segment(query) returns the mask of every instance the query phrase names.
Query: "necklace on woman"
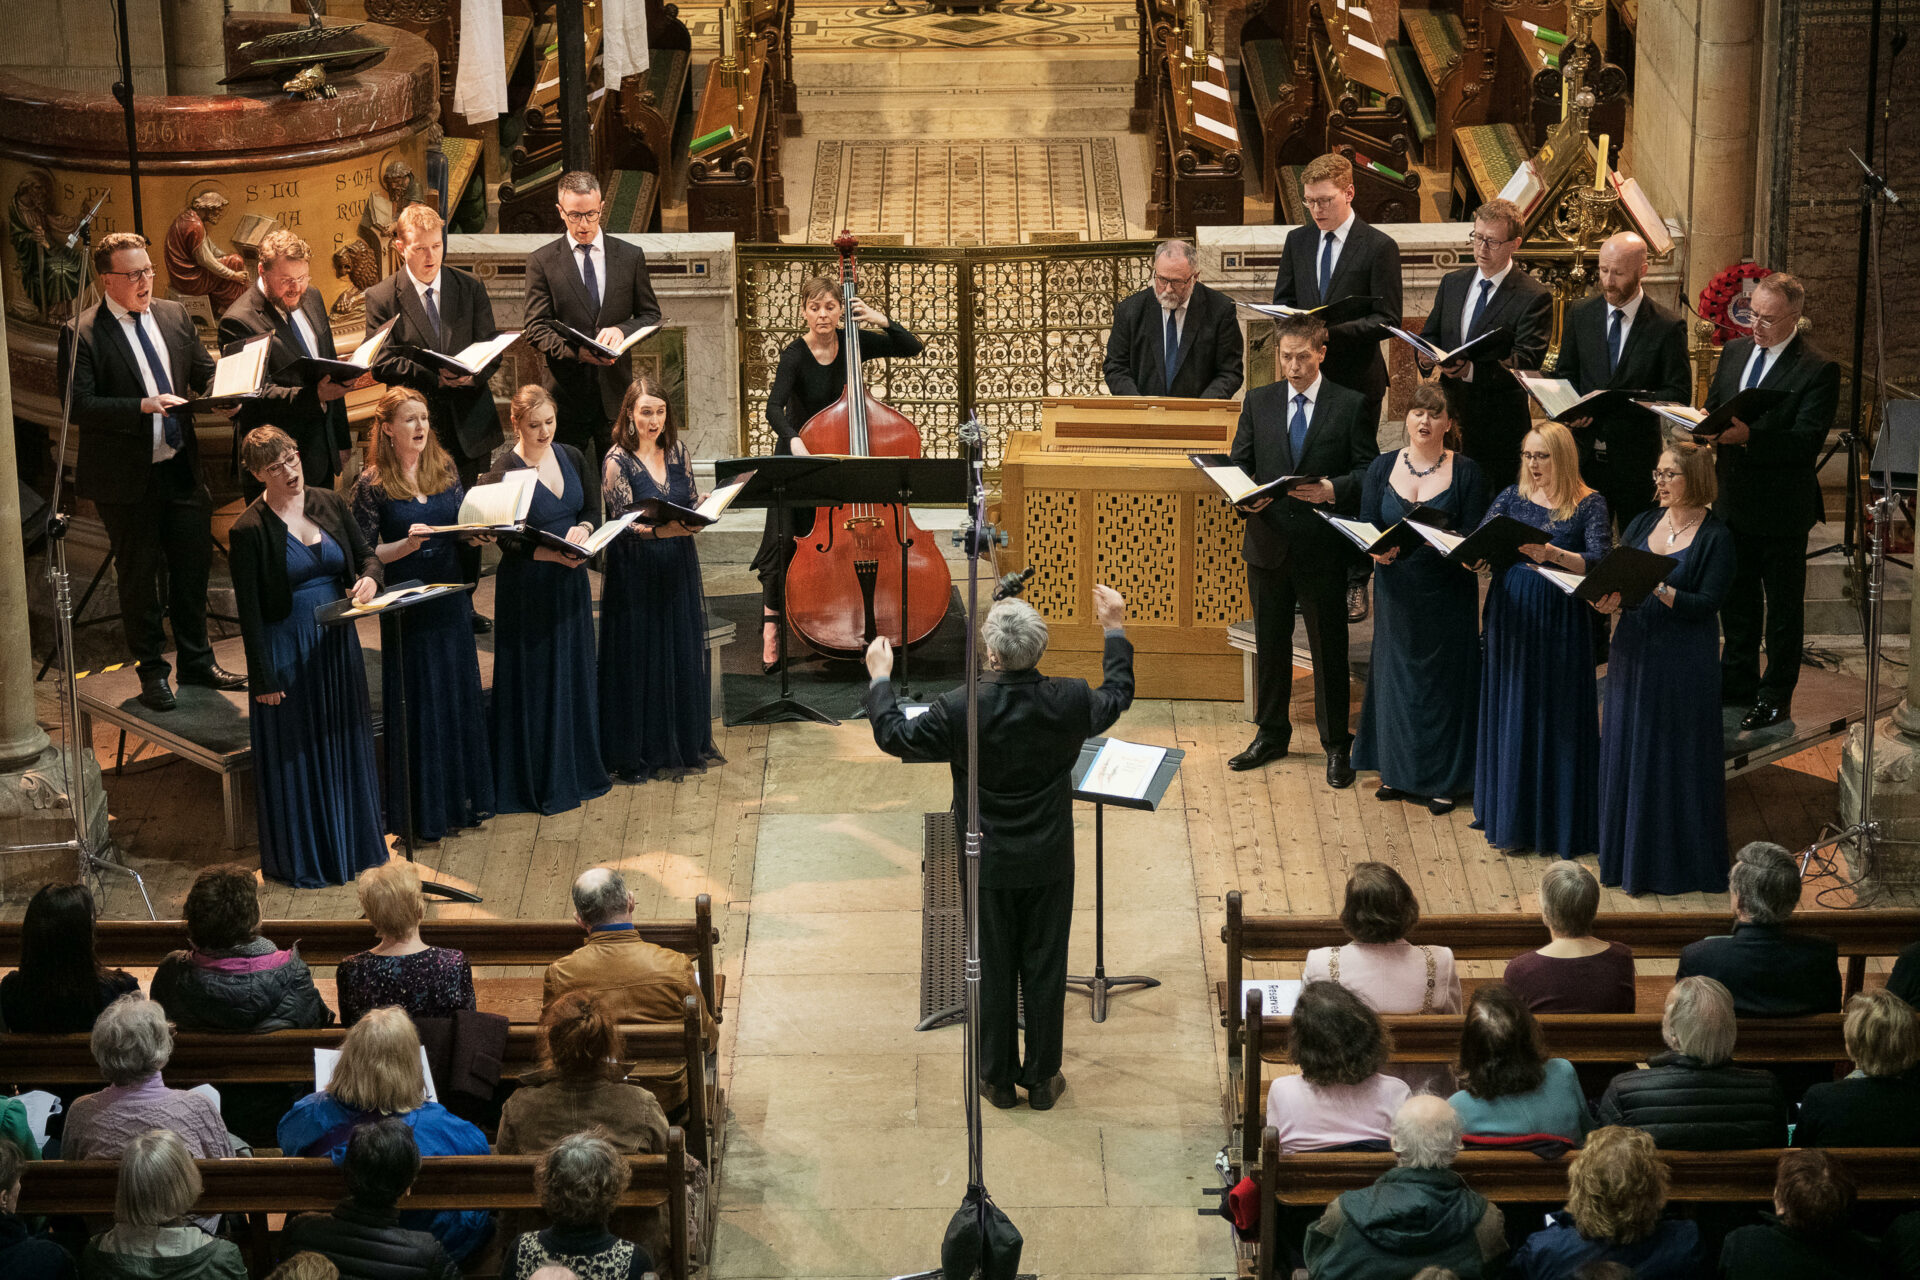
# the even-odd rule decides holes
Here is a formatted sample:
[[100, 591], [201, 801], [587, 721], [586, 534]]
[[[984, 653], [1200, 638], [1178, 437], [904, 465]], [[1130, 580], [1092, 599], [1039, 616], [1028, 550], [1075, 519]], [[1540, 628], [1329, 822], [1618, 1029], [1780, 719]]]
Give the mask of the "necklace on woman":
[[1698, 515], [1685, 526], [1676, 525], [1673, 519], [1671, 511], [1669, 511], [1666, 518], [1670, 531], [1666, 539], [1666, 547], [1670, 550], [1681, 535], [1691, 529], [1700, 522], [1704, 514]]
[[1443, 449], [1435, 462], [1424, 470], [1416, 469], [1413, 465], [1411, 448], [1402, 452], [1402, 460], [1408, 472], [1416, 478], [1424, 478], [1431, 475], [1446, 464], [1448, 457], [1448, 451]]

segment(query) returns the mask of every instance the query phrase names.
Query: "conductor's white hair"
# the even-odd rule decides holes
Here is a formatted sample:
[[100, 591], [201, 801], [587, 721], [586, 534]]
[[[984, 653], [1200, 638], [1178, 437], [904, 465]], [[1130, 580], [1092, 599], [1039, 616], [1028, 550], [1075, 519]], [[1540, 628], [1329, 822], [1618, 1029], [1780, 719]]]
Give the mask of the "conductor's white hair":
[[1447, 1101], [1430, 1094], [1419, 1094], [1408, 1099], [1395, 1114], [1391, 1128], [1391, 1146], [1401, 1166], [1413, 1168], [1448, 1168], [1462, 1149], [1462, 1125], [1458, 1115]]
[[1002, 670], [1013, 671], [1026, 670], [1037, 666], [1048, 644], [1048, 628], [1045, 619], [1028, 603], [1014, 598], [996, 603], [986, 617], [981, 630], [982, 640]]

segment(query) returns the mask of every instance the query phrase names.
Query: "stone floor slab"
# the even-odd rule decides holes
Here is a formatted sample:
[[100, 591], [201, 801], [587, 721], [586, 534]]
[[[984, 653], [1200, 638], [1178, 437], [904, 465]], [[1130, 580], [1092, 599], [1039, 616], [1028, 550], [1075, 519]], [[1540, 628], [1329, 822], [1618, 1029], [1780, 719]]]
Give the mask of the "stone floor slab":
[[806, 1126], [876, 1129], [910, 1126], [916, 1123], [918, 1058], [912, 1055], [802, 1054], [737, 1058], [729, 1092], [729, 1132], [781, 1131]]
[[810, 912], [919, 911], [921, 902], [922, 820], [918, 813], [897, 812], [862, 814], [766, 814], [760, 817], [752, 889], [754, 916]]
[[[737, 1029], [736, 1060], [765, 1054], [904, 1055], [921, 1051], [913, 1027], [918, 1018], [919, 981], [915, 974], [844, 975], [829, 983], [808, 975], [757, 975], [744, 983]], [[752, 959], [750, 943], [747, 964], [751, 975]]]
[[932, 765], [907, 765], [890, 758], [858, 756], [850, 759], [803, 753], [769, 753], [761, 812], [766, 814], [887, 813], [923, 813], [947, 808], [951, 803], [951, 779], [946, 768]]
[[919, 911], [784, 912], [755, 911], [749, 940], [752, 975], [817, 975], [828, 978], [851, 973], [919, 973], [921, 965], [921, 916]]

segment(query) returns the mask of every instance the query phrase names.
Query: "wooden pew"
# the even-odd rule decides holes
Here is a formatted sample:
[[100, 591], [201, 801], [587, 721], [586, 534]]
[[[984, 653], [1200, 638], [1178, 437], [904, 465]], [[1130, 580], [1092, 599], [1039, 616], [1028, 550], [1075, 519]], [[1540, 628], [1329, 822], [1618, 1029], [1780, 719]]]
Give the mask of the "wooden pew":
[[1360, 18], [1334, 0], [1326, 4], [1315, 4], [1310, 17], [1312, 62], [1319, 91], [1326, 103], [1326, 150], [1348, 145], [1401, 172], [1409, 172], [1417, 140], [1406, 97], [1386, 52], [1391, 41], [1376, 33], [1372, 21]]
[[[1550, 1054], [1576, 1064], [1639, 1062], [1665, 1051], [1660, 1012], [1617, 1015], [1537, 1015]], [[1737, 1063], [1834, 1063], [1846, 1060], [1842, 1015], [1835, 1013], [1799, 1018], [1740, 1019], [1735, 1040]], [[1246, 1003], [1244, 1044], [1241, 1052], [1240, 1127], [1243, 1159], [1252, 1162], [1264, 1115], [1266, 1083], [1263, 1065], [1287, 1063], [1290, 1018], [1263, 1016], [1257, 992], [1250, 992]], [[1393, 1062], [1447, 1064], [1457, 1059], [1465, 1015], [1383, 1015], [1382, 1020], [1394, 1039]]]
[[711, 61], [691, 134], [697, 140], [726, 127], [734, 132], [726, 141], [704, 147], [689, 159], [687, 197], [689, 232], [729, 232], [742, 242], [774, 242], [789, 226], [780, 163], [782, 128], [775, 64], [777, 53], [765, 38], [751, 37], [742, 49], [743, 69], [730, 73], [721, 70], [719, 57]]
[[[1303, 962], [1312, 948], [1344, 945], [1349, 939], [1336, 916], [1255, 916], [1244, 913], [1242, 893], [1230, 890], [1221, 936], [1227, 947], [1225, 982], [1217, 992], [1230, 1043], [1238, 1042], [1241, 1027], [1239, 994], [1248, 962]], [[1834, 940], [1845, 963], [1845, 993], [1852, 996], [1864, 987], [1868, 957], [1892, 957], [1920, 937], [1920, 909], [1881, 909], [1797, 915], [1795, 926]], [[1551, 938], [1538, 916], [1515, 914], [1424, 915], [1408, 936], [1410, 941], [1451, 947], [1457, 961], [1503, 961], [1547, 944]], [[1690, 942], [1731, 932], [1731, 918], [1726, 912], [1608, 912], [1596, 916], [1593, 936], [1630, 945], [1637, 959], [1675, 959]]]
[[[203, 1083], [217, 1087], [256, 1083], [303, 1083], [313, 1079], [313, 1050], [339, 1048], [346, 1034], [344, 1027], [276, 1031], [252, 1035], [193, 1032], [175, 1033], [173, 1052], [164, 1073], [169, 1086], [184, 1088]], [[687, 1149], [710, 1167], [716, 1136], [712, 1120], [721, 1105], [707, 1077], [698, 1006], [694, 996], [686, 997], [682, 1024], [629, 1024], [622, 1026], [626, 1058], [637, 1065], [632, 1077], [639, 1082], [683, 1068], [688, 1082]], [[99, 1085], [101, 1078], [86, 1034], [0, 1034], [0, 1088], [17, 1089]], [[503, 1078], [516, 1079], [539, 1066], [538, 1028], [527, 1024], [510, 1025], [502, 1063]]]
[[1391, 51], [1398, 76], [1412, 98], [1420, 99], [1419, 110], [1432, 114], [1432, 134], [1423, 141], [1423, 159], [1428, 166], [1443, 173], [1450, 173], [1453, 161], [1453, 132], [1460, 126], [1482, 123], [1486, 117], [1488, 97], [1478, 78], [1478, 49], [1469, 50], [1460, 16], [1439, 8], [1402, 8], [1399, 19], [1406, 39]]
[[1223, 62], [1214, 54], [1193, 66], [1194, 84], [1190, 90], [1184, 83], [1187, 63], [1177, 37], [1169, 39], [1158, 60], [1152, 130], [1154, 151], [1147, 219], [1162, 237], [1190, 236], [1198, 225], [1241, 225], [1244, 214], [1243, 156]]
[[[1279, 1206], [1324, 1206], [1346, 1191], [1367, 1187], [1396, 1163], [1392, 1153], [1309, 1152], [1280, 1155], [1276, 1130], [1266, 1127], [1260, 1138], [1261, 1219], [1254, 1273], [1256, 1280], [1273, 1280], [1280, 1268]], [[1672, 1173], [1668, 1195], [1670, 1202], [1771, 1202], [1780, 1150], [1705, 1152], [1661, 1151]], [[1567, 1158], [1546, 1161], [1529, 1152], [1466, 1151], [1452, 1166], [1474, 1190], [1495, 1203], [1563, 1203], [1567, 1194]], [[1831, 1153], [1855, 1177], [1861, 1199], [1881, 1201], [1910, 1200], [1920, 1196], [1920, 1149], [1831, 1149]]]
[[1262, 6], [1251, 7], [1239, 33], [1241, 100], [1259, 128], [1262, 195], [1274, 205], [1278, 222], [1282, 200], [1278, 187], [1283, 167], [1302, 166], [1325, 149], [1325, 109], [1317, 93], [1308, 51], [1307, 16], [1311, 0], [1267, 0]]
[[[647, 0], [649, 67], [645, 73], [625, 77], [618, 86], [618, 124], [627, 136], [610, 142], [610, 168], [664, 174], [670, 170], [672, 140], [679, 117], [690, 111], [691, 41], [689, 30], [679, 17], [677, 5]], [[638, 226], [619, 229], [646, 230]]]
[[[275, 1264], [274, 1240], [267, 1225], [267, 1214], [331, 1211], [346, 1194], [341, 1168], [327, 1159], [256, 1158], [196, 1161], [205, 1188], [195, 1207], [202, 1213], [247, 1215], [249, 1224], [244, 1245], [253, 1275], [265, 1275]], [[405, 1203], [409, 1211], [540, 1209], [533, 1182], [537, 1156], [487, 1156], [425, 1157]], [[670, 1257], [654, 1259], [660, 1276], [690, 1280], [685, 1134], [673, 1127], [665, 1154], [628, 1157], [633, 1179], [615, 1207], [633, 1208], [665, 1205]], [[23, 1171], [19, 1212], [36, 1215], [87, 1215], [110, 1218], [114, 1211], [119, 1161], [32, 1161]]]

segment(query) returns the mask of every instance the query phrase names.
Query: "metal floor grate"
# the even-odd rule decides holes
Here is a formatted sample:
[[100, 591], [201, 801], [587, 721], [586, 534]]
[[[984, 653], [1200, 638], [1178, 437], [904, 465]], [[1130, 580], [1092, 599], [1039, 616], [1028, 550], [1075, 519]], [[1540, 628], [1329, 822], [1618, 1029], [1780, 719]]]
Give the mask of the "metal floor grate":
[[924, 830], [920, 1015], [922, 1019], [940, 1010], [961, 1007], [964, 1002], [963, 966], [964, 962], [963, 913], [959, 887], [960, 842], [951, 811], [923, 814]]

